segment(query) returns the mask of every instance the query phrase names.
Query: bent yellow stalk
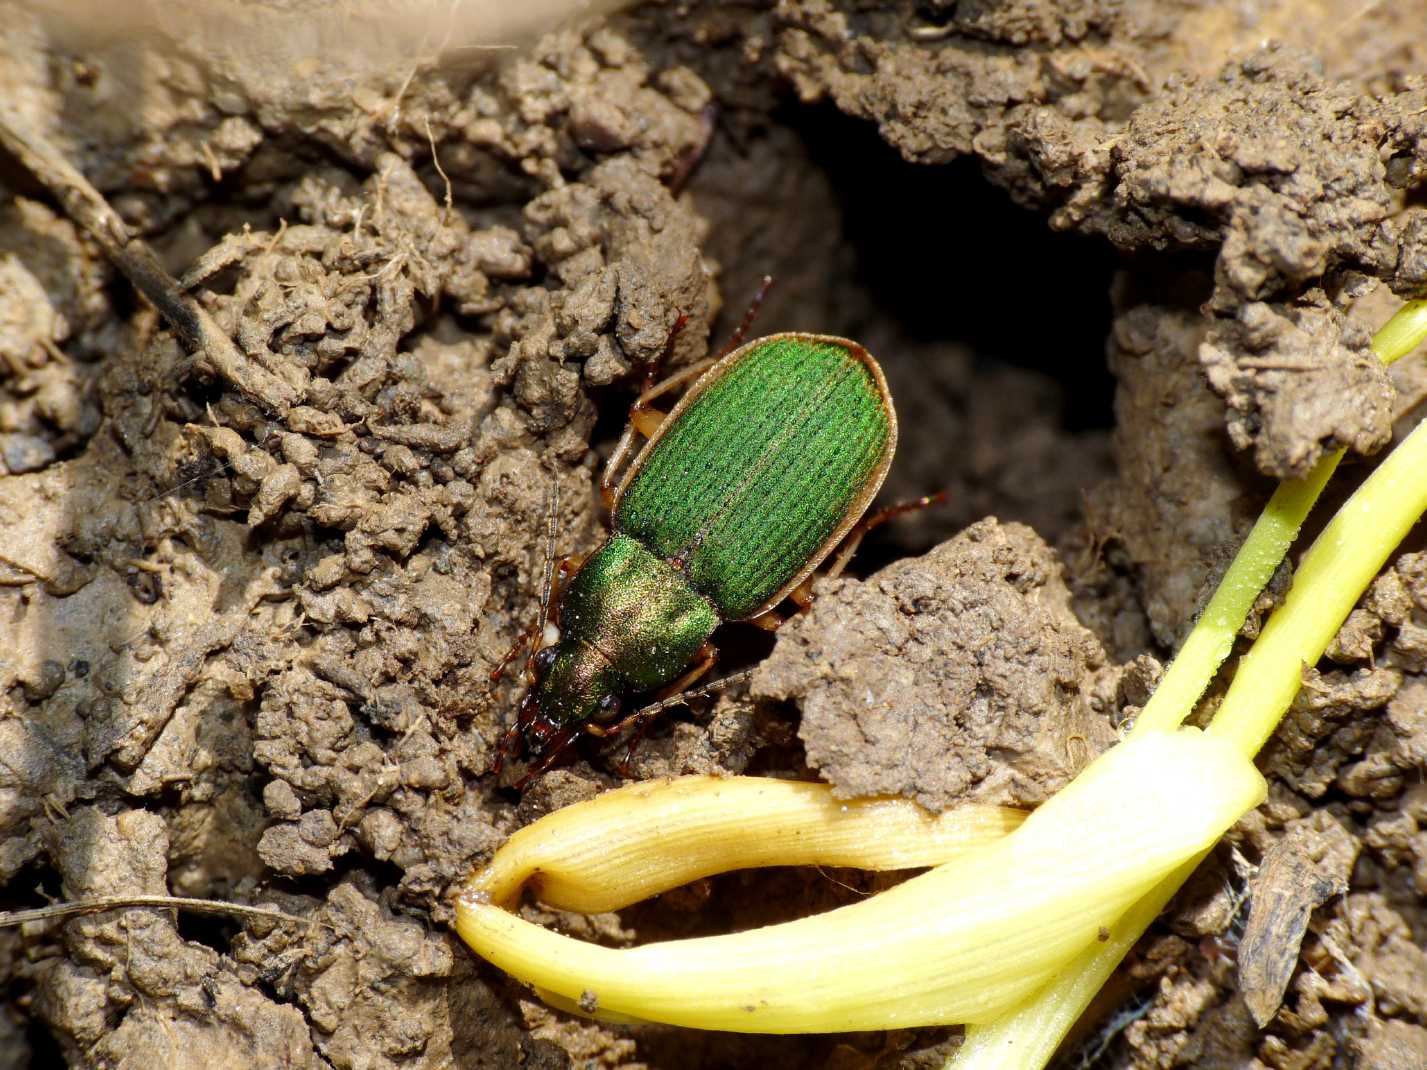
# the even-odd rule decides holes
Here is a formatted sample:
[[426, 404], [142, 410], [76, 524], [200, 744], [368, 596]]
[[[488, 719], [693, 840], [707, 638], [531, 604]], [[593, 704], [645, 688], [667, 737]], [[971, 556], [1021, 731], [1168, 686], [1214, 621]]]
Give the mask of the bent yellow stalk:
[[[1420, 425], [1373, 473], [1304, 556], [1289, 594], [1240, 666], [1209, 730], [1232, 739], [1251, 757], [1271, 734], [1298, 690], [1302, 666], [1316, 662], [1369, 582], [1427, 507], [1427, 425]], [[1256, 597], [1277, 566], [1342, 454], [1326, 456], [1307, 479], [1282, 483], [1239, 552], [1210, 603], [1134, 727], [1133, 735], [1172, 730], [1187, 717], [1227, 654]], [[1082, 954], [1058, 980], [992, 1024], [968, 1026], [965, 1043], [946, 1064], [945, 1070], [1038, 1070], [1050, 1060], [1059, 1044], [1124, 956], [1199, 864], [1195, 857], [1128, 910], [1111, 940]], [[1408, 354], [1427, 337], [1427, 300], [1406, 303], [1374, 337], [1373, 348], [1386, 365]]]
[[[1427, 425], [1421, 423], [1374, 472], [1342, 508], [1304, 556], [1287, 599], [1271, 617], [1253, 648], [1244, 658], [1207, 733], [1232, 745], [1250, 759], [1270, 736], [1299, 689], [1302, 667], [1316, 662], [1360, 596], [1404, 536], [1427, 509]], [[946, 1065], [946, 1070], [1032, 1070], [1045, 1065], [1063, 1037], [1123, 957], [1199, 863], [1197, 856], [1127, 912], [1122, 929], [1105, 945], [1089, 949], [1054, 985], [992, 1025], [968, 1028], [966, 1042]]]
[[[1136, 722], [1135, 731], [1172, 729], [1184, 721], [1228, 654], [1252, 606], [1278, 568], [1322, 490], [1338, 466], [1345, 452], [1341, 450], [1324, 456], [1305, 478], [1282, 481], [1258, 518], [1213, 595]], [[1427, 299], [1406, 303], [1375, 335], [1372, 348], [1386, 366], [1409, 354], [1427, 335]]]
[[[457, 901], [457, 932], [475, 951], [514, 976], [574, 1003], [630, 1017], [695, 1027], [753, 1032], [810, 1032], [860, 1030], [993, 1019], [1043, 984], [1082, 949], [1106, 938], [1121, 912], [1187, 859], [1204, 850], [1266, 794], [1261, 776], [1234, 748], [1188, 728], [1124, 744], [1103, 755], [1011, 833], [862, 902], [789, 923], [729, 935], [615, 950], [576, 941], [522, 920], [493, 903], [478, 876]], [[585, 815], [583, 835], [611, 835], [610, 825]], [[645, 838], [659, 837], [659, 823], [648, 824]]]
[[516, 832], [466, 887], [508, 907], [525, 886], [550, 907], [589, 913], [611, 911], [705, 876], [734, 869], [776, 865], [825, 865], [877, 870], [921, 868], [942, 863], [971, 848], [997, 840], [1020, 825], [1025, 812], [991, 805], [963, 807], [937, 817], [900, 799], [836, 800], [827, 785], [751, 777], [690, 776], [628, 785], [556, 811]]
[[1266, 742], [1299, 689], [1302, 669], [1317, 662], [1369, 583], [1427, 509], [1427, 424], [1419, 425], [1392, 451], [1342, 507], [1304, 555], [1286, 600], [1272, 615], [1252, 648], [1244, 657], [1208, 731], [1233, 743], [1242, 753], [1252, 756]]

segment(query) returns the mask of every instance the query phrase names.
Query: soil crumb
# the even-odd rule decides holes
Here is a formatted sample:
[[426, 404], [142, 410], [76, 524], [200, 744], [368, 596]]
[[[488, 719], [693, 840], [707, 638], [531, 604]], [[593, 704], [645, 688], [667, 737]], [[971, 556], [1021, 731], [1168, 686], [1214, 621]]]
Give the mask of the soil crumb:
[[981, 520], [927, 555], [892, 565], [865, 582], [825, 582], [810, 613], [781, 632], [774, 654], [761, 665], [752, 683], [755, 696], [798, 700], [807, 759], [844, 797], [901, 794], [936, 812], [963, 799], [1025, 806], [1043, 801], [1114, 740], [1108, 706], [1115, 690], [1100, 643], [1074, 618], [1054, 554], [1029, 528]]

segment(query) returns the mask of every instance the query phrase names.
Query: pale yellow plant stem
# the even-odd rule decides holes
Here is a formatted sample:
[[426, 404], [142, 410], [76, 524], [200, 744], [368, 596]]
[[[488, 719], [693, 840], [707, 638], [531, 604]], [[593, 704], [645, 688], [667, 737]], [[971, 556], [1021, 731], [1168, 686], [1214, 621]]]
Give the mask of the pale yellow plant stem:
[[[1185, 862], [1210, 848], [1237, 819], [1264, 801], [1264, 778], [1231, 745], [1187, 728], [1126, 741], [1104, 753], [1016, 828], [875, 896], [811, 917], [720, 936], [610, 948], [573, 939], [525, 920], [493, 901], [538, 860], [564, 857], [544, 828], [515, 850], [529, 857], [508, 866], [496, 862], [493, 878], [477, 873], [456, 899], [456, 931], [478, 954], [562, 1007], [700, 1028], [775, 1033], [860, 1031], [921, 1025], [995, 1021], [1037, 991], [1089, 946], [1109, 938], [1121, 915]], [[557, 813], [553, 840], [592, 844], [617, 832], [604, 809], [588, 805]], [[774, 829], [777, 810], [802, 811], [802, 800], [769, 796], [756, 802], [756, 820]], [[666, 821], [650, 820], [631, 835], [636, 854], [665, 844]], [[558, 883], [580, 899], [593, 882], [569, 872]], [[643, 802], [658, 807], [679, 781], [649, 787]], [[732, 825], [737, 800], [731, 795], [711, 815]], [[682, 869], [682, 859], [652, 852], [661, 869]], [[954, 808], [935, 820], [953, 825], [966, 819]], [[714, 784], [691, 784], [692, 795], [705, 798]], [[594, 872], [608, 872], [600, 858], [585, 855]], [[668, 806], [688, 811], [695, 801], [672, 799]]]
[[1068, 1032], [1100, 990], [1106, 980], [1209, 852], [1205, 850], [1184, 863], [1123, 913], [1110, 930], [1110, 939], [1088, 949], [1047, 986], [1002, 1018], [986, 1026], [967, 1025], [963, 1044], [946, 1064], [944, 1070], [1036, 1070], [1048, 1064]]
[[[1393, 452], [1342, 509], [1303, 559], [1290, 594], [1243, 661], [1209, 731], [1232, 741], [1251, 757], [1273, 731], [1300, 687], [1302, 666], [1316, 661], [1388, 556], [1427, 508], [1427, 425], [1420, 425]], [[1206, 610], [1138, 719], [1131, 735], [1174, 730], [1189, 715], [1226, 656], [1253, 603], [1277, 567], [1342, 455], [1326, 456], [1308, 478], [1282, 483], [1239, 551]], [[1126, 954], [1202, 860], [1202, 854], [1171, 874], [1125, 913], [1107, 941], [1089, 948], [1051, 984], [993, 1024], [967, 1026], [965, 1042], [943, 1070], [1038, 1070], [1049, 1062], [1060, 1043]], [[1410, 352], [1427, 337], [1427, 300], [1406, 304], [1374, 337], [1374, 350], [1387, 365]]]
[[1286, 600], [1272, 616], [1252, 648], [1241, 660], [1234, 679], [1209, 729], [1209, 733], [1232, 741], [1243, 754], [1253, 756], [1271, 735], [1299, 689], [1303, 669], [1316, 663], [1361, 595], [1427, 508], [1427, 423], [1420, 423], [1388, 456], [1341, 509], [1304, 555]]
[[[1323, 457], [1307, 477], [1281, 482], [1245, 540], [1205, 609], [1136, 722], [1134, 732], [1172, 730], [1185, 720], [1227, 656], [1254, 603], [1285, 556], [1316, 500], [1343, 457], [1341, 450]], [[1384, 364], [1391, 364], [1413, 350], [1427, 335], [1427, 299], [1406, 303], [1375, 336], [1372, 346]]]
[[1175, 730], [1187, 717], [1229, 653], [1251, 607], [1273, 575], [1300, 530], [1301, 525], [1344, 454], [1340, 451], [1324, 457], [1306, 478], [1281, 482], [1253, 527], [1200, 618], [1134, 724], [1133, 733]]
[[1372, 344], [1374, 350], [1385, 364], [1390, 364], [1404, 356], [1417, 347], [1427, 335], [1427, 300], [1414, 300], [1406, 303], [1375, 335]]
[[474, 875], [466, 888], [510, 909], [526, 887], [548, 906], [589, 914], [615, 910], [708, 875], [746, 867], [803, 865], [840, 866], [872, 870], [910, 869], [938, 865], [976, 847], [992, 844], [1020, 826], [1026, 815], [1020, 810], [988, 805], [963, 806], [936, 817], [897, 798], [837, 800], [827, 785], [756, 777], [687, 776], [674, 779], [632, 783], [554, 812], [514, 833], [489, 864]]

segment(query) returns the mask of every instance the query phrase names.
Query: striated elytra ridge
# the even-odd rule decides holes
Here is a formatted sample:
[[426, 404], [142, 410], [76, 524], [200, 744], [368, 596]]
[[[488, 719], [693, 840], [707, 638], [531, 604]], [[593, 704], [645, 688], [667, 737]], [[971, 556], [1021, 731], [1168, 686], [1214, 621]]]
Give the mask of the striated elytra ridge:
[[707, 597], [724, 619], [744, 619], [772, 607], [815, 567], [860, 517], [883, 480], [896, 443], [896, 420], [881, 370], [863, 347], [836, 337], [784, 333], [752, 342], [724, 358], [681, 400], [632, 467], [621, 488], [613, 516], [613, 531], [631, 536], [684, 571], [692, 588]]

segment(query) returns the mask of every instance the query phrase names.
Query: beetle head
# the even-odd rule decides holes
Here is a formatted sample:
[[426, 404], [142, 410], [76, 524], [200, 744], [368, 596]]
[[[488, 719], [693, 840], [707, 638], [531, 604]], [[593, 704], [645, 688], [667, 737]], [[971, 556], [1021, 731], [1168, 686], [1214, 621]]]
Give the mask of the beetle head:
[[531, 666], [536, 678], [520, 705], [515, 724], [501, 741], [501, 757], [518, 746], [532, 764], [526, 778], [552, 766], [563, 750], [590, 724], [603, 725], [615, 722], [621, 713], [620, 692], [622, 682], [607, 658], [597, 649], [578, 639], [570, 638], [541, 650], [532, 658]]

